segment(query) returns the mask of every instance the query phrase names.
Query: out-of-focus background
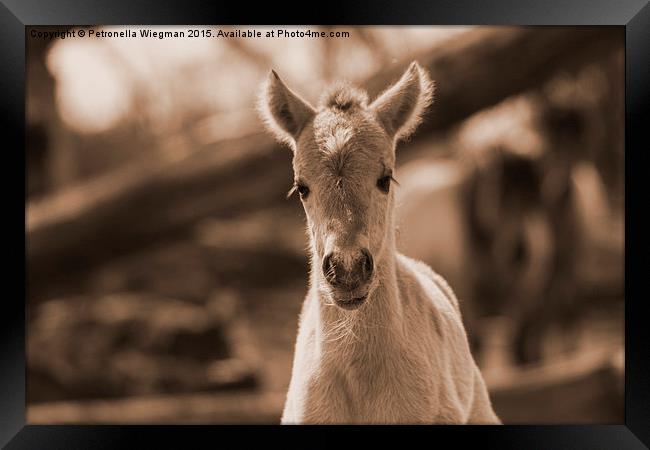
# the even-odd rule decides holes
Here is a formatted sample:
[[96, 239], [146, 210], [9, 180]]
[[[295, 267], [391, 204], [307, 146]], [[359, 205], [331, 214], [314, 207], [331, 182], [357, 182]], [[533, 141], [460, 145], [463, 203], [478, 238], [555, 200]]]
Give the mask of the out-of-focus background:
[[[324, 38], [189, 38], [187, 31], [206, 27], [172, 27], [156, 31], [185, 31], [186, 38], [74, 38], [47, 40], [27, 38], [27, 199], [28, 422], [33, 423], [278, 423], [288, 384], [299, 312], [307, 287], [307, 261], [303, 211], [298, 201], [284, 197], [292, 182], [291, 151], [276, 144], [264, 131], [254, 109], [257, 88], [272, 67], [295, 90], [313, 102], [328, 83], [343, 77], [368, 89], [371, 98], [396, 79], [412, 60], [419, 60], [437, 82], [436, 100], [413, 139], [398, 146], [398, 195], [399, 247], [408, 255], [422, 259], [447, 278], [460, 299], [474, 355], [482, 369], [497, 412], [505, 423], [619, 423], [623, 422], [624, 200], [624, 36], [622, 27], [384, 27], [310, 28], [350, 34]], [[141, 28], [108, 27], [103, 30], [140, 32]], [[296, 28], [255, 28], [262, 31]]]

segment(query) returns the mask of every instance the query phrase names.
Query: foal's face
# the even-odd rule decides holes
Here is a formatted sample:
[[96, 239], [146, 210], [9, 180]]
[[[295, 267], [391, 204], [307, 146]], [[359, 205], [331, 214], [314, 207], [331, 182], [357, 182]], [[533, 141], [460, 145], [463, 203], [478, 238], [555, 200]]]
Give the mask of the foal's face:
[[344, 111], [325, 109], [318, 112], [312, 123], [308, 124], [298, 140], [293, 162], [294, 172], [294, 185], [305, 210], [315, 259], [320, 265], [313, 270], [322, 270], [321, 290], [338, 305], [347, 309], [354, 309], [364, 302], [375, 284], [376, 264], [381, 262], [385, 246], [385, 240], [392, 222], [393, 187], [391, 183], [395, 160], [392, 141], [381, 128], [367, 109], [360, 109]]
[[289, 144], [293, 151], [294, 185], [291, 192], [299, 195], [306, 213], [313, 253], [312, 270], [317, 276], [321, 293], [340, 307], [349, 310], [359, 308], [370, 295], [376, 283], [377, 266], [381, 265], [386, 249], [386, 239], [392, 225], [393, 187], [391, 183], [395, 162], [395, 142], [412, 132], [419, 121], [421, 113], [431, 100], [432, 84], [427, 74], [414, 62], [398, 81], [368, 106], [366, 93], [346, 85], [335, 86], [323, 96], [316, 109], [285, 86], [274, 71], [269, 76], [260, 106], [268, 128], [282, 141]]

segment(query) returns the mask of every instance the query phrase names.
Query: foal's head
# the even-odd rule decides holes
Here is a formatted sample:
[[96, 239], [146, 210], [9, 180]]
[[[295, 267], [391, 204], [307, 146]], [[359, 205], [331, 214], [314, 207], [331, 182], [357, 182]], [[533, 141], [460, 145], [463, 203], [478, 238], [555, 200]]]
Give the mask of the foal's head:
[[316, 108], [288, 88], [272, 70], [264, 87], [260, 108], [269, 129], [277, 138], [291, 147], [293, 151], [294, 186], [290, 192], [299, 195], [306, 213], [315, 265], [311, 270], [318, 271], [320, 290], [342, 308], [355, 309], [363, 303], [375, 285], [376, 266], [381, 264], [392, 229], [393, 194], [391, 184], [395, 161], [395, 143], [411, 134], [419, 122], [422, 113], [431, 101], [433, 85], [425, 71], [415, 61], [397, 82], [369, 105], [366, 93], [346, 84], [336, 84], [324, 93]]

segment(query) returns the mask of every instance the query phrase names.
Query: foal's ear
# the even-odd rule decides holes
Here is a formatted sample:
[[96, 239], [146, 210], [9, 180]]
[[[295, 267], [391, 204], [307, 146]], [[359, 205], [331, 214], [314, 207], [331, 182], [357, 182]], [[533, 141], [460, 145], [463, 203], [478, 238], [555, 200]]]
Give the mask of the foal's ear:
[[370, 106], [378, 120], [390, 137], [397, 140], [407, 138], [415, 129], [420, 122], [424, 110], [431, 104], [434, 90], [434, 84], [426, 71], [419, 66], [417, 62], [413, 62], [399, 80], [380, 95]]
[[274, 70], [271, 70], [266, 81], [263, 85], [258, 102], [258, 108], [268, 130], [274, 134], [277, 139], [291, 146], [294, 151], [297, 138], [309, 119], [315, 115], [315, 109], [306, 101], [287, 87]]

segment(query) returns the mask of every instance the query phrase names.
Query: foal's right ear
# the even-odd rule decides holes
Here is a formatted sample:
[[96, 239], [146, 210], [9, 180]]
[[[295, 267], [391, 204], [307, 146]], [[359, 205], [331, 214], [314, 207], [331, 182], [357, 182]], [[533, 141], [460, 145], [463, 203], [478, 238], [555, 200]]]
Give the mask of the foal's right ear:
[[279, 77], [275, 71], [271, 70], [266, 81], [263, 86], [258, 102], [258, 109], [268, 130], [274, 134], [277, 139], [291, 146], [294, 152], [297, 138], [309, 120], [317, 113], [310, 104], [288, 88]]

